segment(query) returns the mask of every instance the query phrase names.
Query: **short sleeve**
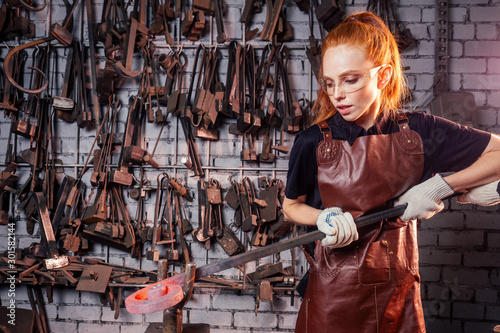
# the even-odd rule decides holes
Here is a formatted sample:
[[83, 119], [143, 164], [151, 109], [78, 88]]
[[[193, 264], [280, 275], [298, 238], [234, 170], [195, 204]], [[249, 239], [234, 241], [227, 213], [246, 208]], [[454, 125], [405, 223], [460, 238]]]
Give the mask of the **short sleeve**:
[[464, 169], [468, 167], [478, 159], [484, 151], [489, 142], [491, 137], [490, 133], [469, 127], [463, 126], [443, 118], [424, 114], [422, 116], [419, 132], [422, 136], [424, 147], [426, 163], [425, 178], [429, 177], [435, 173], [456, 172]]
[[296, 199], [300, 196], [313, 193], [316, 186], [317, 165], [316, 160], [316, 147], [319, 140], [320, 131], [318, 130], [317, 126], [313, 126], [302, 132], [296, 135], [292, 149], [290, 154], [285, 193], [286, 197], [290, 199]]

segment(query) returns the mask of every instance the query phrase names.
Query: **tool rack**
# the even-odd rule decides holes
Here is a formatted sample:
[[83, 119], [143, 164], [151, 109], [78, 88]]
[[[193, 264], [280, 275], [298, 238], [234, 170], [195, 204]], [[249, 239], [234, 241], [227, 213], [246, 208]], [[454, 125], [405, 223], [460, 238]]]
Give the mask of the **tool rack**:
[[[225, 174], [242, 178], [246, 175], [258, 175], [269, 171], [274, 179], [279, 176], [284, 177], [287, 170], [286, 166], [282, 162], [287, 160], [279, 160], [270, 165], [254, 165], [242, 161], [239, 166], [216, 166], [212, 158], [213, 144], [207, 140], [204, 144], [205, 150], [203, 154], [207, 163], [201, 167], [206, 171], [206, 179], [210, 178], [211, 173], [218, 175]], [[146, 165], [140, 167], [148, 173], [168, 171], [176, 175], [180, 174], [187, 179], [190, 172], [186, 166], [180, 162], [183, 155], [179, 154], [179, 119], [175, 117], [175, 123], [172, 127], [174, 131], [175, 145], [172, 156], [172, 165], [160, 164], [155, 171], [152, 166]], [[74, 163], [66, 163], [56, 164], [55, 168], [64, 169], [65, 174], [70, 174], [73, 168], [75, 179], [84, 167], [83, 161], [86, 157], [86, 152], [81, 151], [81, 142], [83, 131], [77, 126], [74, 153], [75, 159]], [[253, 290], [257, 288], [246, 281], [240, 271], [239, 274], [240, 280], [222, 284], [211, 282], [198, 282], [194, 283], [194, 288], [209, 288], [239, 291]], [[181, 41], [180, 30], [180, 19], [177, 19], [177, 42], [184, 50], [195, 50], [201, 42], [188, 43]], [[46, 281], [42, 279], [38, 281], [34, 280], [37, 284], [51, 287], [72, 288], [71, 284], [57, 279], [53, 281]], [[147, 286], [149, 284], [117, 283], [108, 282], [107, 287], [116, 289], [139, 288]], [[287, 286], [275, 286], [274, 291], [280, 293], [290, 293], [292, 302], [294, 295], [294, 284]], [[304, 90], [308, 90], [309, 100], [312, 100], [313, 92], [313, 85], [312, 72], [309, 67], [308, 74], [308, 89], [300, 88]], [[209, 44], [214, 45], [214, 17], [211, 18], [209, 30]], [[287, 44], [289, 49], [299, 51], [306, 49], [304, 44], [292, 42]], [[32, 166], [26, 163], [19, 163], [18, 168], [21, 175]], [[47, 31], [50, 30], [52, 12], [48, 9]], [[166, 50], [171, 49], [170, 45], [158, 43], [156, 48]], [[261, 50], [268, 44], [256, 42], [254, 46], [257, 50]], [[54, 45], [55, 50], [64, 50], [67, 46]], [[209, 261], [209, 250], [205, 250], [205, 264]], [[82, 2], [81, 17], [82, 23], [86, 21], [84, 17], [83, 3]], [[8, 48], [16, 45], [3, 43], [0, 48]], [[14, 147], [22, 147], [15, 136], [14, 141]], [[84, 42], [83, 46], [86, 54], [89, 50], [90, 46]], [[99, 42], [95, 47], [102, 52], [103, 46]], [[80, 32], [80, 40], [84, 41], [83, 27]], [[227, 50], [227, 45], [219, 45], [220, 50]], [[140, 170], [138, 166], [132, 166], [134, 173]], [[31, 284], [27, 281], [17, 281], [22, 284]], [[246, 31], [245, 23], [242, 23], [242, 31]], [[244, 139], [240, 138], [240, 145], [244, 146]], [[115, 164], [110, 166], [115, 170], [119, 166]], [[14, 217], [14, 207], [11, 207], [11, 212]], [[15, 223], [22, 221], [18, 216]], [[7, 162], [0, 167], [7, 167]], [[292, 136], [288, 136], [287, 140], [291, 140]], [[278, 140], [275, 133], [274, 140]], [[241, 232], [239, 238], [243, 238]], [[53, 57], [58, 58], [57, 54]], [[300, 279], [296, 278], [295, 282]]]

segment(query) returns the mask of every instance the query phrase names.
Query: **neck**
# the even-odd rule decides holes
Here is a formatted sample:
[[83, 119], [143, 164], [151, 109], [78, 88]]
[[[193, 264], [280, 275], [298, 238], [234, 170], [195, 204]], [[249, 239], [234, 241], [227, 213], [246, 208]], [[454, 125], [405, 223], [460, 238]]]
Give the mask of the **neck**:
[[381, 112], [380, 111], [380, 102], [376, 101], [370, 108], [370, 110], [368, 110], [360, 117], [354, 121], [356, 124], [366, 130], [370, 128], [375, 124], [377, 119]]

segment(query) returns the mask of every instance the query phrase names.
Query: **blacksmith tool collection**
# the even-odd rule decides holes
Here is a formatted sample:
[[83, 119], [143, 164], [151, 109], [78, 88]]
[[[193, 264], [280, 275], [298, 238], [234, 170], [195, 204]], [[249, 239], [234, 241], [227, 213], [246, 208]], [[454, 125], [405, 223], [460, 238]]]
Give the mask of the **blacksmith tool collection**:
[[[284, 44], [293, 41], [293, 27], [287, 20], [284, 0], [253, 0], [246, 0], [239, 19], [244, 27], [244, 41], [231, 38], [225, 30], [224, 21], [228, 6], [224, 1], [137, 0], [131, 1], [104, 0], [100, 19], [94, 19], [95, 6], [91, 0], [62, 0], [67, 13], [62, 23], [54, 23], [46, 36], [39, 37], [29, 16], [44, 12], [54, 5], [52, 1], [8, 0], [0, 6], [0, 39], [7, 52], [3, 64], [0, 107], [11, 124], [3, 171], [0, 175], [0, 225], [15, 223], [19, 229], [25, 220], [26, 232], [34, 237], [37, 224], [40, 240], [23, 249], [18, 248], [15, 257], [16, 283], [28, 283], [35, 291], [32, 304], [39, 314], [35, 322], [40, 332], [46, 331], [46, 317], [37, 300], [40, 286], [46, 287], [50, 303], [53, 286], [64, 286], [99, 293], [118, 318], [124, 288], [144, 286], [157, 281], [159, 273], [105, 263], [101, 258], [89, 258], [94, 242], [118, 249], [137, 259], [160, 262], [162, 267], [194, 269], [191, 248], [197, 241], [208, 251], [217, 243], [228, 256], [236, 258], [259, 249], [272, 248], [263, 255], [246, 257], [231, 266], [237, 266], [264, 256], [273, 256], [274, 263], [259, 266], [255, 272], [247, 274], [243, 267], [243, 283], [206, 276], [222, 270], [196, 270], [197, 282], [232, 289], [256, 289], [258, 302], [272, 301], [272, 291], [293, 291], [296, 280], [293, 267], [284, 267], [279, 254], [300, 244], [294, 243], [286, 248], [273, 248], [282, 239], [300, 232], [286, 221], [281, 210], [284, 194], [284, 181], [276, 176], [278, 159], [284, 159], [289, 150], [286, 137], [308, 127], [310, 123], [312, 101], [303, 97], [296, 98], [289, 81], [288, 64], [298, 43]], [[306, 45], [301, 45], [314, 73], [318, 72], [320, 48], [313, 34], [315, 16], [322, 35], [340, 21], [344, 13], [334, 0], [295, 0], [293, 5], [308, 14], [311, 35]], [[229, 137], [241, 142], [240, 167], [217, 167], [202, 159], [198, 145], [218, 141], [221, 131], [227, 131]], [[64, 165], [59, 156], [63, 139], [59, 136], [61, 129], [73, 126], [77, 142], [82, 134], [96, 131], [89, 151], [79, 152], [76, 165]], [[182, 130], [174, 145], [184, 140], [186, 151], [174, 156], [174, 161], [163, 162], [157, 148], [169, 141], [161, 138], [176, 122]], [[184, 285], [184, 296], [172, 300], [178, 312], [193, 286], [184, 282], [184, 274], [176, 274], [162, 272], [161, 278], [176, 278], [179, 286]], [[9, 278], [9, 254], [5, 253], [0, 262], [0, 282]], [[152, 145], [146, 144], [146, 131], [152, 128], [160, 131]], [[252, 21], [254, 14], [266, 10], [264, 26], [259, 27]], [[165, 297], [165, 289], [150, 291], [150, 299]], [[216, 37], [213, 45], [201, 43], [208, 33]], [[188, 188], [190, 177], [196, 177], [198, 189]], [[226, 171], [225, 177], [217, 179], [211, 170]], [[247, 168], [258, 176], [253, 179], [243, 174]], [[73, 32], [78, 23], [81, 36], [77, 39]], [[69, 167], [75, 170], [74, 177], [66, 175]], [[127, 306], [134, 314], [141, 309]], [[265, 41], [254, 45], [251, 40]], [[197, 216], [197, 227], [191, 224]], [[272, 170], [272, 176], [262, 174]]]

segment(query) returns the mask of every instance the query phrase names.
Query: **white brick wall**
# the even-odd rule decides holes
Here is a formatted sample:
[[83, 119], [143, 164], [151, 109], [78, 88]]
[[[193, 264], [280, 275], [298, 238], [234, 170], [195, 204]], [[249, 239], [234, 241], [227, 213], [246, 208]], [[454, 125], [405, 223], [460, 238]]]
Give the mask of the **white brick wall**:
[[[492, 332], [492, 327], [500, 322], [500, 224], [498, 207], [476, 207], [450, 202], [445, 211], [420, 224], [420, 249], [422, 284], [422, 296], [428, 332]], [[495, 1], [481, 0], [455, 0], [450, 5], [450, 89], [470, 91], [475, 95], [480, 128], [500, 134], [500, 68], [498, 30], [500, 8]], [[260, 302], [259, 313], [255, 316], [255, 295], [250, 290], [239, 295], [231, 290], [196, 289], [184, 312], [184, 322], [211, 324], [211, 332], [220, 333], [293, 332], [301, 298], [295, 296], [293, 306], [289, 295], [275, 295], [273, 312], [269, 303]], [[54, 288], [54, 303], [46, 305], [52, 332], [98, 332], [115, 333], [144, 332], [150, 323], [163, 321], [161, 312], [144, 315], [130, 315], [122, 307], [120, 318], [116, 321], [110, 308], [101, 304], [98, 295], [66, 288]], [[410, 68], [406, 72], [415, 103], [432, 86], [434, 69], [434, 0], [401, 0], [396, 3], [399, 20], [412, 31], [417, 44], [403, 53], [403, 60]], [[218, 179], [224, 187], [229, 186], [228, 176], [248, 176], [253, 179], [260, 175], [271, 175], [285, 180], [288, 157], [280, 153], [276, 165], [277, 171], [271, 172], [272, 166], [264, 165], [265, 171], [241, 171], [240, 166], [252, 166], [239, 161], [242, 140], [228, 133], [226, 125], [221, 128], [219, 142], [197, 142], [203, 165], [235, 168], [229, 171], [209, 170], [209, 176]], [[308, 44], [308, 16], [298, 10], [292, 0], [285, 1], [288, 17], [294, 28], [295, 40], [290, 43], [289, 77], [294, 96], [314, 99], [315, 93], [309, 91], [309, 81], [316, 88], [303, 47]], [[58, 121], [56, 151], [65, 164], [84, 163], [95, 136], [95, 130], [80, 129], [78, 138], [75, 126]], [[162, 165], [180, 165], [180, 157], [186, 155], [187, 149], [182, 131], [174, 118], [164, 129], [154, 158]], [[144, 269], [156, 269], [156, 264], [144, 259], [140, 262], [121, 251], [94, 243], [89, 255], [102, 258], [111, 262]], [[226, 0], [228, 12], [224, 19], [227, 38], [241, 40], [243, 27], [239, 20], [243, 7], [243, 0]], [[31, 15], [37, 26], [37, 37], [47, 36], [48, 23], [61, 22], [66, 13], [61, 0], [52, 1], [50, 17], [52, 22], [47, 22], [47, 11]], [[197, 241], [190, 245], [193, 259], [200, 265], [227, 257], [216, 244], [207, 252]], [[136, 94], [137, 83], [128, 81], [118, 94], [122, 104], [117, 132], [123, 132], [129, 97]], [[15, 217], [18, 222], [16, 231], [18, 246], [25, 247], [38, 240], [37, 227], [34, 236], [27, 236], [23, 213]], [[189, 189], [196, 192], [196, 179], [189, 176], [182, 166], [175, 169], [169, 168], [167, 172], [177, 171], [179, 176], [185, 180]], [[6, 147], [10, 124], [9, 118], [0, 120], [0, 146]], [[159, 126], [147, 124], [146, 140], [151, 150], [158, 135]], [[25, 287], [19, 287], [15, 298], [20, 308], [30, 308]], [[346, 9], [348, 13], [363, 10], [367, 1], [347, 1]], [[193, 225], [197, 226], [197, 199], [187, 206]], [[265, 4], [263, 12], [254, 16], [252, 26], [261, 29], [265, 19]], [[79, 38], [81, 3], [75, 12], [75, 37]], [[196, 43], [184, 41], [186, 55], [192, 60]], [[154, 196], [146, 202], [145, 210], [150, 221], [153, 217]], [[307, 268], [303, 257], [298, 250], [297, 271], [302, 272]], [[103, 1], [94, 1], [96, 21], [100, 19]], [[63, 71], [66, 54], [65, 49], [56, 49], [61, 58], [58, 70]], [[157, 172], [146, 168], [146, 177], [155, 184]], [[224, 209], [226, 225], [233, 221], [233, 210]], [[0, 244], [5, 244], [7, 228], [0, 225]], [[20, 138], [17, 151], [28, 148], [29, 142]], [[233, 268], [223, 274], [234, 277], [242, 275]], [[135, 215], [136, 202], [130, 201], [127, 209]], [[292, 146], [294, 136], [286, 134], [285, 143]], [[210, 43], [210, 34], [205, 34], [200, 41], [206, 44]], [[0, 286], [0, 300], [6, 300], [4, 286]], [[266, 44], [258, 39], [251, 42], [260, 48]], [[433, 98], [431, 93], [420, 105], [424, 106]], [[291, 259], [288, 253], [281, 256], [288, 265]], [[21, 180], [26, 179], [26, 168], [21, 168]], [[0, 159], [5, 158], [5, 148], [0, 150]], [[249, 263], [247, 271], [253, 270], [256, 263]], [[67, 174], [74, 176], [74, 169], [66, 169]], [[1, 56], [6, 56], [5, 48], [0, 46]], [[313, 32], [318, 39], [319, 31], [316, 25]], [[88, 36], [85, 25], [83, 35], [86, 42]], [[227, 61], [225, 56], [220, 67], [225, 68]], [[62, 73], [58, 74], [57, 81], [62, 83]], [[78, 162], [76, 158], [77, 143], [79, 147]], [[225, 73], [221, 73], [221, 80], [225, 82]], [[126, 289], [124, 298], [132, 292]], [[89, 175], [85, 175], [84, 180], [87, 184]], [[189, 84], [189, 73], [185, 85]]]

